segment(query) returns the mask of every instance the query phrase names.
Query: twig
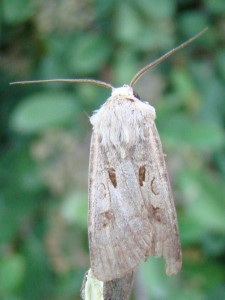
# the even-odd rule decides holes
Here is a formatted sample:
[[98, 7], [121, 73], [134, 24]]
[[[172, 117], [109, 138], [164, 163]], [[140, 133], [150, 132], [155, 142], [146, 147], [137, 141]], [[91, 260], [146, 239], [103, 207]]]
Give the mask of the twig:
[[134, 272], [129, 273], [123, 277], [121, 278], [106, 282], [99, 281], [99, 280], [95, 278], [90, 269], [85, 275], [81, 289], [81, 296], [83, 300], [128, 300], [130, 296], [132, 289], [134, 276]]

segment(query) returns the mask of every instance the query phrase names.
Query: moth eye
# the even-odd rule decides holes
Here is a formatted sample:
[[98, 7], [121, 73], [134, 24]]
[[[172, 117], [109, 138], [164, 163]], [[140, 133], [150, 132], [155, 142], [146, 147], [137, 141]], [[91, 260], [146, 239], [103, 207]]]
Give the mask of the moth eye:
[[117, 187], [116, 172], [114, 168], [110, 168], [108, 171], [109, 176], [110, 180], [114, 187], [115, 189]]
[[153, 194], [158, 195], [160, 194], [159, 186], [158, 185], [155, 177], [154, 177], [151, 182], [151, 190]]
[[145, 181], [145, 173], [146, 169], [145, 171], [145, 166], [141, 166], [139, 169], [139, 182], [140, 186], [143, 186], [143, 182]]
[[138, 99], [140, 100], [140, 96], [134, 91], [133, 90], [133, 95]]

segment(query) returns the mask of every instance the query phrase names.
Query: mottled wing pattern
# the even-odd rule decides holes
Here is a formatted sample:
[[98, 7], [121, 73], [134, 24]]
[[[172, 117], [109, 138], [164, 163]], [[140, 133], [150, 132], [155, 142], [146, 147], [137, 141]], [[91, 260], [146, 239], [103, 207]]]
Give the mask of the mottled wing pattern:
[[136, 144], [129, 149], [129, 155], [122, 159], [120, 152], [110, 148], [103, 147], [97, 133], [93, 132], [91, 146], [89, 178], [89, 237], [91, 268], [93, 273], [99, 280], [106, 281], [121, 277], [131, 271], [150, 255], [163, 256], [166, 260], [166, 274], [173, 274], [178, 272], [181, 266], [181, 255], [175, 210], [160, 140], [154, 122], [146, 127], [147, 139], [142, 143]]
[[166, 261], [166, 273], [169, 275], [175, 274], [180, 270], [182, 263], [182, 257], [178, 231], [177, 218], [176, 211], [165, 161], [161, 143], [157, 129], [154, 122], [153, 122], [148, 132], [148, 137], [145, 142], [147, 147], [144, 150], [142, 144], [136, 145], [133, 155], [133, 164], [139, 166], [139, 182], [141, 186], [142, 196], [143, 201], [148, 214], [148, 219], [151, 224], [152, 229], [151, 238], [151, 246], [148, 250], [148, 255], [159, 256], [163, 256]]

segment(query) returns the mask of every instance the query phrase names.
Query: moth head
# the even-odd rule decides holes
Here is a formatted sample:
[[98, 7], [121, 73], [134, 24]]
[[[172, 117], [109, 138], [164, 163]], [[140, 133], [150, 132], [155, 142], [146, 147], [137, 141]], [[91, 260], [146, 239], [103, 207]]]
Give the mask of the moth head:
[[124, 85], [121, 87], [116, 88], [112, 88], [112, 96], [122, 95], [123, 96], [132, 96], [133, 98], [134, 94], [133, 89], [131, 86], [124, 84], [126, 85]]

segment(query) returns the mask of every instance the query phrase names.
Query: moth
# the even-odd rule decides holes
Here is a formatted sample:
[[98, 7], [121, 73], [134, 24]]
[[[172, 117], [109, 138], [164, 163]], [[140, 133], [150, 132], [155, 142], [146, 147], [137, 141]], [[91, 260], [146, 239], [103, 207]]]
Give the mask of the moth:
[[87, 82], [96, 84], [112, 89], [111, 95], [100, 109], [96, 111], [90, 119], [93, 129], [91, 143], [89, 169], [89, 207], [88, 228], [90, 255], [91, 270], [94, 276], [101, 281], [110, 281], [122, 277], [131, 272], [144, 260], [151, 256], [165, 257], [166, 265], [166, 271], [168, 275], [175, 274], [180, 270], [182, 263], [182, 258], [175, 207], [163, 152], [159, 135], [155, 123], [156, 114], [153, 106], [140, 100], [134, 92], [133, 87], [139, 78], [145, 73], [157, 65], [176, 51], [184, 47], [204, 33], [208, 29], [204, 30], [179, 46], [170, 51], [138, 72], [128, 85], [116, 88], [107, 83], [90, 79], [66, 79], [46, 80], [18, 83], [32, 83], [56, 81], [69, 82]]
[[181, 266], [181, 251], [177, 225], [177, 217], [168, 176], [161, 143], [155, 124], [155, 109], [149, 104], [143, 102], [136, 97], [130, 84], [122, 87], [113, 89], [111, 97], [106, 102], [90, 119], [93, 126], [93, 131], [91, 143], [89, 179], [89, 236], [91, 269], [95, 276], [102, 281], [107, 281], [122, 277], [136, 267], [149, 256], [163, 256], [166, 261], [166, 271], [168, 275], [177, 273]]

